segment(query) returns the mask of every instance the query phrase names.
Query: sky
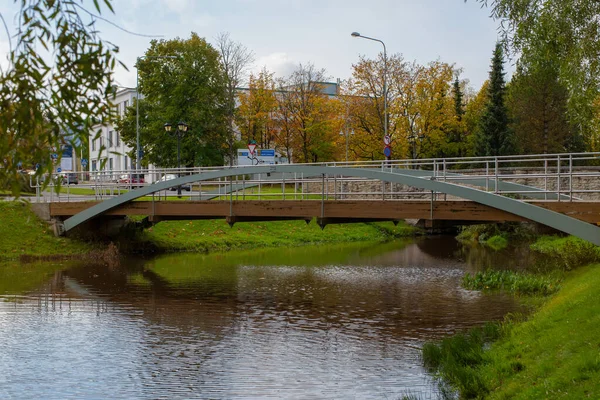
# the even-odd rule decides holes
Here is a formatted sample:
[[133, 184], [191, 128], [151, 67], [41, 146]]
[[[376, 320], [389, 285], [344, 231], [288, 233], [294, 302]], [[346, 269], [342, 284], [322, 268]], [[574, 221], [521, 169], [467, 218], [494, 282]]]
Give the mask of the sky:
[[[127, 31], [154, 37], [140, 36], [125, 32], [106, 22], [98, 21], [97, 26], [103, 38], [120, 47], [119, 58], [130, 70], [119, 68], [114, 75], [120, 86], [135, 87], [136, 81], [135, 59], [144, 54], [151, 40], [188, 38], [193, 31], [213, 44], [218, 33], [228, 32], [233, 40], [241, 43], [254, 53], [255, 60], [252, 70], [259, 71], [264, 66], [278, 76], [288, 75], [300, 63], [312, 63], [319, 69], [324, 68], [330, 81], [350, 78], [353, 64], [357, 62], [360, 54], [373, 59], [383, 48], [380, 43], [350, 36], [353, 31], [382, 40], [386, 45], [388, 54], [401, 53], [406, 60], [424, 64], [438, 59], [462, 69], [461, 79], [468, 79], [472, 88], [478, 90], [488, 76], [493, 49], [498, 36], [498, 23], [489, 17], [490, 11], [473, 0], [403, 0], [136, 0], [113, 0], [115, 15], [106, 10], [103, 16]], [[13, 33], [16, 22], [14, 17], [18, 10], [18, 4], [4, 0], [0, 6], [0, 11]], [[9, 47], [6, 32], [0, 28], [0, 66], [6, 67], [6, 57]], [[84, 0], [88, 9], [93, 10], [92, 1]], [[509, 62], [506, 66], [509, 73], [512, 69]]]

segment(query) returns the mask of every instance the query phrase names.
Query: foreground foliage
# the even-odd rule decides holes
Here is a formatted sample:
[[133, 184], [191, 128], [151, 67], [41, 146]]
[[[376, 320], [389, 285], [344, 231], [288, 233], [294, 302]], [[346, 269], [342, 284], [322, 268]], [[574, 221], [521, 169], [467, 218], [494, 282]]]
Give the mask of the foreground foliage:
[[[51, 172], [54, 166], [51, 160], [51, 153], [61, 154], [60, 147], [65, 142], [75, 145], [88, 143], [88, 133], [96, 123], [104, 123], [111, 118], [110, 100], [114, 93], [112, 73], [116, 63], [117, 47], [101, 39], [94, 24], [103, 10], [112, 10], [112, 0], [94, 1], [94, 12], [86, 9], [84, 0], [13, 0], [21, 5], [15, 19], [20, 22], [14, 32], [9, 32], [5, 24], [10, 49], [7, 69], [0, 69], [0, 153], [3, 163], [0, 173], [0, 188], [10, 188], [15, 195], [22, 190], [19, 171], [21, 167], [33, 169], [36, 164], [40, 166], [38, 173]], [[0, 14], [4, 21], [10, 17]]]
[[[558, 82], [567, 89], [569, 95], [568, 102], [569, 120], [588, 141], [588, 146], [598, 146], [598, 91], [600, 76], [600, 38], [599, 22], [597, 17], [600, 13], [600, 2], [593, 0], [547, 0], [539, 1], [527, 0], [523, 1], [505, 0], [475, 0], [490, 7], [492, 17], [500, 21], [503, 37], [515, 56], [519, 57], [518, 64], [520, 68], [534, 70], [551, 65], [557, 69]], [[550, 113], [556, 110], [546, 110]]]

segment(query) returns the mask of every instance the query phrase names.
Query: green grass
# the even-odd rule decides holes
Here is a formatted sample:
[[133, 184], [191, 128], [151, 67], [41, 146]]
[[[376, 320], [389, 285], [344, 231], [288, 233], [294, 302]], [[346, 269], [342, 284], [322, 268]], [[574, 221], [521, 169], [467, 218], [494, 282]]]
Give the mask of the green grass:
[[[231, 196], [228, 194], [217, 197], [213, 200], [229, 200], [231, 197], [235, 200], [283, 200], [284, 197], [280, 186], [263, 186], [259, 192], [258, 187], [249, 188], [243, 191], [234, 192]], [[81, 195], [93, 195], [104, 192], [118, 194], [123, 194], [128, 192], [128, 188], [120, 188], [118, 191], [116, 187], [106, 186], [99, 186], [98, 189], [73, 186], [63, 186], [59, 189], [60, 194]], [[305, 194], [303, 198], [302, 192], [295, 192], [294, 188], [286, 186], [285, 195], [285, 199], [312, 200], [321, 200], [321, 194]], [[182, 191], [182, 198], [187, 200], [191, 197], [197, 198], [199, 186], [195, 185], [192, 192]], [[215, 186], [202, 185], [202, 191], [205, 192], [219, 189]], [[144, 201], [153, 199], [150, 195], [137, 199]], [[166, 201], [175, 200], [181, 200], [174, 196], [168, 196]], [[328, 198], [333, 199], [332, 193]], [[221, 190], [226, 190], [223, 186]]]
[[[98, 190], [92, 188], [76, 187], [72, 186], [68, 187], [65, 186], [61, 186], [59, 193], [63, 194], [78, 195], [95, 195], [96, 193], [109, 192], [110, 194], [111, 190], [107, 187], [99, 187]], [[123, 194], [128, 192], [127, 188], [118, 190], [116, 188], [112, 190], [114, 193], [118, 193]]]
[[162, 222], [142, 232], [132, 245], [142, 248], [155, 248], [162, 251], [193, 251], [204, 252], [263, 247], [300, 246], [309, 244], [369, 241], [382, 241], [397, 237], [409, 236], [415, 234], [415, 229], [405, 224], [395, 226], [391, 223], [378, 223], [335, 225], [329, 225], [323, 230], [314, 222], [307, 225], [304, 221], [288, 221], [237, 223], [231, 229], [224, 220], [207, 220], [205, 221], [168, 221]]
[[498, 271], [488, 270], [472, 275], [468, 273], [463, 277], [462, 285], [467, 289], [472, 290], [480, 290], [487, 291], [500, 290], [519, 295], [547, 296], [556, 292], [560, 289], [560, 284], [563, 278], [563, 274], [559, 271], [547, 275], [508, 271]]
[[549, 260], [553, 267], [565, 270], [571, 270], [581, 265], [589, 264], [595, 262], [600, 261], [600, 247], [578, 238], [571, 236], [564, 237], [554, 236], [542, 236], [529, 246], [531, 249], [537, 252], [548, 256]]
[[[600, 260], [600, 248], [582, 240], [572, 237], [543, 236], [529, 247], [544, 257], [534, 266], [538, 273], [488, 270], [463, 277], [463, 287], [475, 290], [499, 290], [526, 296], [522, 301], [531, 302], [537, 301], [538, 311], [525, 322], [506, 322], [498, 326], [498, 336], [482, 334], [479, 328], [467, 333], [461, 333], [438, 343], [428, 343], [423, 346], [423, 361], [439, 378], [443, 393], [458, 394], [463, 398], [518, 399], [559, 398], [572, 399], [600, 397], [600, 264], [579, 268], [584, 264]], [[506, 237], [504, 232], [490, 228], [466, 231], [465, 238], [477, 232], [481, 243], [500, 241], [494, 237]]]
[[562, 285], [562, 289], [543, 304], [540, 309], [527, 320], [519, 322], [507, 321], [493, 328], [489, 325], [450, 337], [439, 343], [428, 343], [423, 346], [422, 353], [424, 365], [432, 370], [441, 380], [442, 388], [460, 393], [460, 398], [513, 399], [567, 399], [600, 398], [600, 301], [600, 264], [595, 264], [570, 272]]
[[493, 345], [486, 353], [485, 360], [476, 370], [490, 392], [489, 399], [536, 399], [540, 398], [565, 399], [600, 398], [600, 265], [596, 264], [572, 272], [569, 277], [563, 284], [562, 290], [554, 296], [528, 321], [514, 325], [503, 339]]
[[476, 368], [484, 362], [485, 355], [484, 346], [501, 337], [502, 326], [498, 323], [489, 322], [482, 327], [475, 328], [466, 333], [460, 333], [444, 339], [439, 343], [425, 343], [422, 350], [423, 365], [431, 371], [435, 371], [437, 376], [443, 379], [447, 384], [443, 391], [447, 392], [459, 392], [462, 398], [473, 398], [485, 396], [489, 391], [482, 377], [477, 373]]
[[[484, 290], [503, 290], [511, 293], [530, 296], [550, 296], [538, 306], [539, 310], [524, 322], [507, 322], [501, 325], [499, 340], [493, 343], [494, 336], [484, 336], [482, 341], [478, 330], [456, 335], [437, 344], [429, 342], [423, 346], [423, 363], [437, 374], [440, 380], [443, 391], [460, 393], [461, 398], [519, 399], [556, 398], [574, 399], [585, 398], [600, 398], [600, 264], [579, 268], [574, 271], [566, 272], [591, 259], [598, 259], [598, 247], [572, 237], [543, 237], [531, 246], [534, 250], [547, 255], [547, 262], [559, 261], [547, 267], [545, 274], [507, 271], [487, 271], [463, 277], [463, 286], [469, 289]], [[527, 301], [543, 297], [526, 297]]]
[[35, 216], [27, 204], [20, 202], [0, 202], [0, 259], [6, 259], [17, 258], [21, 256], [42, 256], [85, 254], [94, 248], [89, 244], [66, 238], [55, 237], [49, 225]]

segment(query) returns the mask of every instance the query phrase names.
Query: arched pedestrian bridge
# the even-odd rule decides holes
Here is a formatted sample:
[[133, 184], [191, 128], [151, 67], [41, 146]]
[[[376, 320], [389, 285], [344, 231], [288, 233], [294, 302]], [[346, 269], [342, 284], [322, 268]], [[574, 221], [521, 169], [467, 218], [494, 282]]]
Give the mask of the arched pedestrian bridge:
[[[595, 165], [600, 158], [598, 153], [508, 157], [381, 161], [376, 162], [253, 166], [247, 167], [144, 171], [145, 177], [154, 176], [153, 184], [140, 184], [134, 179], [127, 180], [135, 171], [97, 172], [88, 187], [93, 190], [93, 203], [86, 195], [76, 194], [72, 185], [61, 189], [61, 195], [43, 196], [50, 204], [49, 215], [61, 221], [66, 232], [91, 221], [128, 215], [145, 215], [151, 223], [172, 219], [196, 219], [225, 218], [230, 222], [317, 218], [320, 224], [409, 219], [456, 221], [463, 223], [499, 221], [533, 221], [600, 245], [600, 170]], [[183, 191], [181, 199], [168, 190], [181, 185], [190, 192]], [[167, 174], [179, 174], [179, 178], [163, 181], [158, 178]], [[114, 176], [125, 177], [124, 182], [115, 182]]]

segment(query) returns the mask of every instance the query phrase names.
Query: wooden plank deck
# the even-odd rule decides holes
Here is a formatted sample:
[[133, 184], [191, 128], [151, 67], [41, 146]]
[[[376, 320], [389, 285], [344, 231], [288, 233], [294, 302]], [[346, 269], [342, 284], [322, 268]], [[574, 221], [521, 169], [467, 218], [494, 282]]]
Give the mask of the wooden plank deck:
[[[154, 217], [158, 220], [181, 219], [197, 219], [224, 218], [232, 216], [246, 218], [250, 220], [271, 219], [308, 219], [316, 217], [323, 217], [339, 219], [391, 220], [410, 219], [478, 221], [526, 221], [522, 217], [470, 201], [405, 201], [377, 200], [345, 201], [295, 200], [269, 200], [257, 201], [246, 200], [242, 201], [137, 201], [114, 208], [104, 215], [109, 216], [141, 215]], [[600, 224], [600, 202], [573, 202], [535, 201], [534, 204], [593, 224]], [[50, 204], [50, 216], [64, 218], [72, 216], [98, 203], [96, 202], [62, 202]]]

